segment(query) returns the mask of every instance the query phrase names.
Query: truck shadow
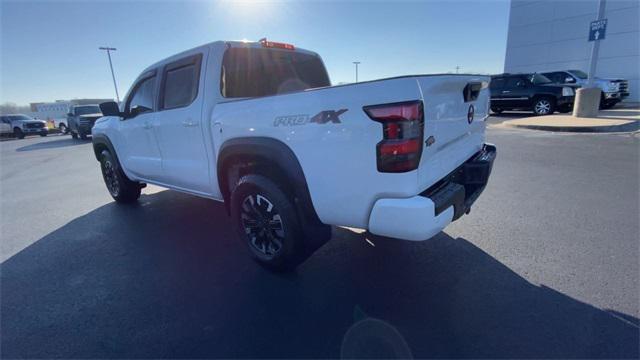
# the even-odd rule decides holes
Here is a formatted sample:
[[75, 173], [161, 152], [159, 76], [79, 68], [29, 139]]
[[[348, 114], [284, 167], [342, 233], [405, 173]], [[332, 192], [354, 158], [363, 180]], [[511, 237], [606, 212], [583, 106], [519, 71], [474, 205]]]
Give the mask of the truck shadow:
[[77, 139], [73, 139], [69, 137], [69, 138], [62, 139], [37, 143], [24, 146], [16, 149], [17, 152], [31, 151], [36, 150], [42, 150], [49, 149], [66, 147], [71, 146], [83, 145], [88, 143], [91, 141]]
[[532, 284], [468, 241], [442, 233], [429, 241], [417, 243], [375, 238], [371, 247], [363, 234], [340, 228], [334, 229], [334, 238], [293, 274], [272, 274], [254, 263], [234, 236], [222, 204], [167, 191], [142, 196], [138, 206], [119, 206], [112, 202], [76, 219], [49, 234], [1, 264], [1, 300], [2, 346], [4, 358], [123, 358], [190, 357], [315, 358], [358, 357], [432, 357], [551, 358], [566, 357], [595, 358], [638, 357], [638, 319], [630, 315], [604, 311], [541, 285]]

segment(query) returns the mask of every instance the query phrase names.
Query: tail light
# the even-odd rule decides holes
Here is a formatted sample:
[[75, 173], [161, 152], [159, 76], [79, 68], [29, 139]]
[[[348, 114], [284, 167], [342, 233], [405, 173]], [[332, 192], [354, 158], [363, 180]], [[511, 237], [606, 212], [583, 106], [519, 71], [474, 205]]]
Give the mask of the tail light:
[[397, 173], [412, 171], [418, 168], [422, 151], [422, 147], [424, 128], [423, 106], [422, 101], [407, 102], [367, 106], [362, 109], [373, 120], [382, 124], [383, 130], [383, 139], [376, 145], [378, 172]]

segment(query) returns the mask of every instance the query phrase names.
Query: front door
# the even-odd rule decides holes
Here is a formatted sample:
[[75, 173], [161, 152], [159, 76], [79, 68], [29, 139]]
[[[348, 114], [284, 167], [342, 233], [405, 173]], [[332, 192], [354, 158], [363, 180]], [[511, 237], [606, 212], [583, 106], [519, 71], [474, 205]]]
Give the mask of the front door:
[[154, 180], [158, 181], [162, 167], [161, 156], [155, 133], [155, 129], [157, 114], [155, 110], [154, 101], [157, 90], [157, 77], [154, 71], [143, 75], [136, 83], [125, 101], [124, 118], [120, 123], [121, 129], [120, 133], [124, 135], [125, 146], [123, 146], [124, 152], [121, 156], [126, 169], [141, 179]]
[[206, 121], [202, 121], [203, 116], [202, 111], [204, 85], [200, 78], [205, 73], [201, 70], [202, 64], [207, 62], [202, 53], [197, 52], [171, 63], [165, 65], [162, 71], [162, 79], [159, 98], [159, 110], [156, 115], [158, 141], [162, 154], [162, 182], [185, 190], [207, 194], [211, 192], [210, 175], [210, 161], [207, 156], [204, 137], [208, 135]]

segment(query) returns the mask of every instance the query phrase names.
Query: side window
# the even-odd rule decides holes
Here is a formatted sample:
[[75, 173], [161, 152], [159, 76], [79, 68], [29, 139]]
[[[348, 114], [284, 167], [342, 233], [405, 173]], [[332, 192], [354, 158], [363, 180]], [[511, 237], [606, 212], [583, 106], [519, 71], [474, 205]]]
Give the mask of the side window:
[[511, 89], [520, 87], [524, 87], [527, 83], [525, 79], [520, 77], [512, 77], [506, 79], [506, 83], [505, 87]]
[[494, 78], [493, 80], [492, 78], [490, 85], [490, 89], [500, 89], [504, 87], [505, 83], [505, 79], [503, 78]]
[[549, 78], [552, 82], [557, 83], [564, 83], [565, 73], [559, 72], [555, 72], [551, 73], [543, 74], [545, 76]]
[[156, 76], [154, 75], [141, 80], [137, 84], [128, 99], [125, 108], [125, 113], [131, 113], [131, 109], [138, 108], [138, 114], [141, 113], [153, 111], [154, 107], [154, 93]]
[[170, 109], [188, 106], [196, 99], [198, 91], [202, 54], [198, 54], [175, 62], [167, 65], [164, 70], [162, 90], [161, 91], [161, 109]]

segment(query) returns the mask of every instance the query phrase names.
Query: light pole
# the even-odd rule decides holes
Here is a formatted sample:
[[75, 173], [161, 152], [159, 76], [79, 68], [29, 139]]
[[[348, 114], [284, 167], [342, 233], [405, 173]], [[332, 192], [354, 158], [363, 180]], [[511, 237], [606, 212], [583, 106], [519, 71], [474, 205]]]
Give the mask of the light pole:
[[[587, 87], [590, 88], [594, 87], [594, 80], [596, 69], [599, 53], [600, 42], [596, 37], [596, 41], [593, 41], [590, 58], [589, 71], [588, 76]], [[604, 17], [605, 8], [606, 4], [606, 0], [599, 0], [598, 7], [597, 20], [602, 20]]]
[[116, 82], [110, 54], [110, 51], [114, 51], [118, 50], [116, 48], [108, 47], [99, 47], [99, 50], [106, 50], [108, 57], [113, 81], [116, 94], [117, 102], [120, 103], [118, 91]]
[[354, 61], [353, 63], [355, 66], [355, 82], [358, 83], [358, 65], [361, 63], [358, 61]]

